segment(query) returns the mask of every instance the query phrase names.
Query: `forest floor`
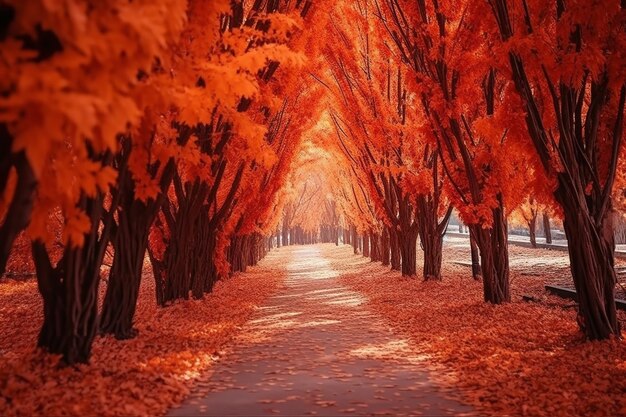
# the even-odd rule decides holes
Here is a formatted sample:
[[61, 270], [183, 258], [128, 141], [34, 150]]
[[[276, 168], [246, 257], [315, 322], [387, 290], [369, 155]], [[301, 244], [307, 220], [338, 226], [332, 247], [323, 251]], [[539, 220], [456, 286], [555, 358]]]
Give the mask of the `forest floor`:
[[[408, 335], [414, 353], [428, 356], [428, 363], [436, 382], [445, 387], [457, 387], [461, 401], [474, 407], [481, 415], [498, 416], [626, 416], [626, 341], [586, 342], [578, 328], [572, 301], [545, 294], [544, 284], [571, 285], [567, 252], [510, 246], [512, 303], [496, 306], [482, 302], [482, 282], [473, 280], [468, 266], [469, 250], [466, 239], [450, 238], [444, 244], [443, 281], [426, 283], [419, 278], [405, 278], [398, 273], [353, 253], [350, 246], [336, 247], [325, 245], [322, 253], [341, 277], [341, 283], [365, 296], [368, 301], [367, 306], [385, 318], [395, 330]], [[523, 302], [522, 297], [525, 293], [539, 298], [542, 302]], [[626, 329], [626, 313], [618, 310], [622, 328]], [[422, 262], [418, 252], [418, 266]]]
[[[524, 295], [530, 295], [545, 301], [545, 285], [554, 285], [574, 289], [570, 266], [568, 251], [553, 249], [532, 248], [509, 244], [508, 248], [509, 252], [510, 276], [513, 297], [520, 297]], [[446, 274], [471, 274], [469, 242], [467, 237], [444, 236], [444, 251], [443, 258]], [[615, 257], [615, 264], [618, 281], [616, 288], [616, 298], [626, 299], [626, 259]], [[418, 265], [420, 265], [423, 259], [421, 250], [418, 250]]]
[[[283, 265], [291, 255], [285, 252], [273, 251], [256, 267], [250, 268], [246, 274], [237, 274], [216, 284], [214, 291], [202, 300], [179, 301], [165, 308], [156, 307], [154, 282], [148, 261], [145, 265], [135, 320], [139, 335], [133, 340], [119, 341], [110, 336], [95, 338], [90, 364], [73, 367], [60, 367], [58, 356], [45, 354], [34, 348], [42, 321], [42, 304], [35, 280], [6, 280], [0, 284], [0, 416], [146, 416], [163, 415], [172, 405], [182, 401], [201, 377], [207, 373], [251, 316], [282, 284], [285, 277]], [[101, 300], [106, 288], [106, 279], [100, 287]]]
[[[0, 416], [62, 415], [159, 415], [169, 412], [173, 416], [190, 415], [454, 415], [473, 414], [495, 416], [626, 416], [626, 343], [622, 341], [585, 342], [576, 324], [573, 302], [545, 294], [544, 284], [571, 285], [566, 252], [510, 246], [512, 302], [498, 307], [482, 302], [482, 282], [471, 279], [467, 239], [445, 238], [442, 282], [424, 282], [419, 278], [407, 278], [357, 254], [347, 245], [294, 246], [273, 251], [256, 267], [218, 283], [214, 292], [202, 300], [182, 301], [163, 309], [155, 306], [153, 279], [146, 267], [136, 318], [139, 337], [121, 342], [110, 337], [96, 338], [91, 363], [72, 368], [58, 367], [58, 357], [39, 353], [34, 347], [41, 322], [41, 303], [34, 280], [0, 282]], [[525, 294], [532, 295], [540, 302], [522, 302]], [[626, 313], [618, 312], [624, 329]]]

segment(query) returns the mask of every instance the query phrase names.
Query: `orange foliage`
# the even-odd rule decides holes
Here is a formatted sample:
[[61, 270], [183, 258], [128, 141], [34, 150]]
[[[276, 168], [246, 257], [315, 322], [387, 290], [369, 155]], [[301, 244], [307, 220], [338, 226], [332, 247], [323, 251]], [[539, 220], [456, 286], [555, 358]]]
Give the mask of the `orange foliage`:
[[[453, 205], [481, 248], [486, 300], [497, 303], [510, 300], [506, 217], [528, 220], [542, 210], [563, 218], [570, 242], [578, 241], [578, 256], [571, 257], [577, 290], [598, 295], [581, 308], [581, 317], [592, 324], [592, 311], [602, 311], [597, 332], [587, 331], [590, 338], [604, 338], [620, 333], [612, 300], [616, 280], [609, 215], [614, 205], [626, 208], [626, 148], [622, 139], [626, 93], [626, 18], [624, 1], [490, 1], [364, 0], [354, 1], [128, 0], [9, 0], [0, 8], [0, 96], [0, 272], [15, 272], [32, 271], [29, 239], [47, 245], [39, 255], [39, 289], [46, 300], [46, 322], [66, 314], [89, 323], [82, 361], [86, 361], [102, 308], [96, 303], [104, 250], [119, 238], [136, 243], [134, 258], [121, 249], [111, 255], [121, 265], [141, 265], [147, 243], [157, 284], [143, 282], [137, 322], [143, 336], [124, 345], [97, 338], [93, 365], [57, 370], [57, 359], [29, 351], [41, 321], [35, 312], [43, 309], [33, 282], [0, 284], [5, 329], [16, 314], [24, 326], [3, 335], [0, 348], [8, 350], [0, 374], [1, 405], [12, 414], [66, 412], [73, 415], [105, 410], [111, 414], [160, 412], [186, 392], [185, 372], [198, 372], [209, 366], [212, 354], [245, 318], [252, 306], [235, 303], [236, 298], [260, 302], [277, 283], [264, 275], [251, 286], [241, 275], [227, 282], [203, 303], [175, 303], [169, 310], [158, 310], [145, 298], [174, 281], [171, 299], [156, 298], [163, 306], [177, 298], [204, 297], [219, 279], [258, 261], [273, 245], [275, 235], [295, 228], [316, 238], [323, 227], [349, 229], [378, 245], [383, 235], [403, 248], [402, 268], [414, 259], [418, 230], [423, 248], [441, 263], [441, 241]], [[423, 340], [439, 362], [459, 361], [463, 384], [491, 402], [491, 412], [540, 414], [544, 400], [537, 388], [550, 380], [540, 366], [546, 357], [538, 348], [522, 355], [523, 343], [552, 350], [550, 363], [566, 374], [593, 354], [613, 358], [624, 353], [622, 343], [581, 345], [574, 333], [572, 314], [518, 303], [503, 307], [477, 305], [476, 295], [455, 277], [441, 286], [420, 286], [383, 275], [369, 280], [353, 277], [345, 280], [371, 296], [373, 305], [396, 324], [406, 318], [410, 334]], [[60, 394], [64, 383], [81, 393], [96, 390], [91, 402], [69, 401]], [[512, 398], [534, 373], [533, 404]], [[133, 400], [112, 406], [103, 395], [107, 390], [131, 392]], [[137, 292], [122, 272], [119, 299], [131, 299]], [[461, 324], [447, 313], [451, 307], [468, 310]], [[417, 323], [410, 312], [421, 308], [433, 321]], [[489, 299], [487, 286], [498, 281], [502, 295]], [[151, 210], [140, 233], [132, 221]], [[533, 325], [538, 315], [558, 332]], [[456, 339], [442, 341], [449, 329], [461, 329]], [[160, 371], [178, 375], [165, 385]], [[558, 354], [572, 362], [563, 366], [552, 359]], [[597, 372], [622, 373], [595, 363]], [[503, 366], [513, 367], [519, 379], [513, 380]], [[591, 405], [567, 412], [594, 412]], [[131, 325], [135, 307], [125, 305]], [[473, 351], [487, 342], [488, 354]], [[79, 264], [69, 272], [62, 261]], [[70, 328], [68, 338], [84, 336]], [[491, 368], [482, 380], [481, 367]], [[607, 390], [623, 389], [619, 382]]]
[[[117, 150], [117, 135], [139, 124], [143, 109], [141, 84], [137, 78], [138, 72], [147, 71], [157, 58], [164, 56], [166, 49], [181, 30], [184, 22], [185, 0], [172, 0], [157, 3], [146, 1], [132, 2], [116, 1], [89, 5], [85, 2], [68, 1], [54, 5], [44, 1], [29, 2], [13, 1], [6, 6], [12, 8], [13, 20], [2, 42], [0, 71], [3, 75], [0, 89], [5, 92], [0, 102], [1, 122], [6, 124], [13, 153], [25, 152], [29, 164], [38, 179], [37, 196], [29, 232], [32, 237], [50, 240], [45, 224], [49, 212], [60, 205], [66, 218], [64, 241], [82, 245], [82, 234], [89, 229], [89, 220], [74, 208], [82, 193], [92, 197], [97, 190], [106, 191], [115, 182], [116, 172], [99, 162], [92, 161], [88, 154]], [[9, 202], [5, 200], [0, 208], [1, 213]]]

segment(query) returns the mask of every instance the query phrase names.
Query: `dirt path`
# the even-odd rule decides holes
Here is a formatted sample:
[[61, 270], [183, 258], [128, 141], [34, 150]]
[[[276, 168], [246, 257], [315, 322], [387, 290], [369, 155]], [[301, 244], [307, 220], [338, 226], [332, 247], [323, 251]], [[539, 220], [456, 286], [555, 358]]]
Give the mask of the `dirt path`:
[[361, 296], [339, 284], [338, 275], [315, 246], [280, 248], [291, 253], [290, 261], [285, 267], [289, 273], [284, 288], [271, 298], [244, 327], [233, 351], [225, 354], [223, 360], [214, 367], [213, 372], [179, 408], [171, 410], [170, 416], [202, 416], [323, 415], [327, 416], [358, 415], [403, 415], [444, 416], [469, 414], [469, 408], [449, 399], [432, 383], [420, 364], [425, 358], [416, 357], [407, 347], [407, 340], [393, 333], [382, 319], [367, 309]]

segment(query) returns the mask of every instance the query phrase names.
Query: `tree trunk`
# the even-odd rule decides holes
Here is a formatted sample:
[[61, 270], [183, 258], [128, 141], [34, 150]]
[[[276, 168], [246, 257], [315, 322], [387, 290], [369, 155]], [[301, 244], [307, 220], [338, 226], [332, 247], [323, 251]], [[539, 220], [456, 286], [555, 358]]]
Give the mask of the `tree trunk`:
[[481, 265], [483, 281], [484, 297], [485, 301], [495, 304], [499, 304], [510, 301], [509, 274], [508, 245], [507, 227], [502, 204], [501, 196], [498, 196], [499, 206], [492, 210], [493, 224], [491, 228], [484, 228], [480, 225], [473, 224], [469, 226], [474, 234], [480, 253]]
[[537, 217], [536, 213], [528, 220], [528, 224], [529, 232], [531, 246], [534, 248], [537, 248], [536, 235], [536, 223]]
[[387, 227], [383, 225], [382, 230], [380, 248], [380, 258], [382, 265], [387, 266], [390, 264], [390, 250], [389, 243], [390, 245], [389, 236], [389, 232]]
[[[23, 151], [16, 154], [11, 153], [10, 147], [13, 140], [1, 133], [0, 136], [0, 150], [4, 154], [0, 156], [0, 195], [3, 195], [13, 165], [17, 178], [12, 198], [4, 217], [4, 221], [0, 226], [0, 277], [4, 274], [14, 241], [20, 232], [28, 226], [35, 199], [35, 193], [37, 185], [37, 179]], [[9, 137], [5, 124], [0, 124], [0, 132], [5, 132]]]
[[550, 219], [547, 213], [545, 211], [543, 214], [543, 227], [545, 239], [547, 244], [552, 244], [552, 239], [551, 230]]
[[363, 250], [362, 252], [364, 257], [369, 257], [370, 255], [370, 237], [368, 232], [365, 232], [362, 237]]
[[380, 236], [378, 233], [370, 232], [370, 257], [372, 262], [376, 262], [381, 260]]
[[159, 265], [152, 267], [161, 274], [155, 274], [157, 293], [157, 301], [160, 306], [165, 306], [177, 299], [189, 299], [189, 294], [195, 286], [193, 293], [195, 297], [202, 297], [200, 291], [202, 276], [198, 271], [199, 265], [193, 260], [206, 260], [214, 254], [205, 251], [205, 245], [209, 245], [208, 236], [211, 232], [209, 228], [209, 208], [204, 202], [209, 192], [209, 188], [207, 184], [199, 179], [183, 184], [180, 175], [176, 173], [173, 181], [175, 188], [178, 208], [171, 202], [167, 202], [162, 206], [162, 211], [166, 219], [170, 237], [166, 247], [162, 262], [164, 271], [159, 271]]
[[[555, 152], [551, 152], [552, 145], [548, 139], [552, 135], [542, 122], [542, 107], [534, 93], [538, 90], [526, 72], [524, 59], [512, 50], [509, 53], [509, 60], [516, 88], [525, 106], [527, 127], [535, 148], [544, 168], [550, 174], [557, 165], [565, 168], [556, 174], [558, 185], [554, 193], [555, 198], [563, 210], [565, 231], [568, 242], [571, 269], [580, 304], [579, 322], [588, 339], [605, 339], [611, 336], [621, 337], [615, 309], [614, 288], [616, 277], [614, 267], [614, 241], [610, 218], [612, 207], [611, 196], [617, 171], [619, 167], [619, 154], [623, 131], [624, 109], [626, 102], [626, 85], [621, 85], [615, 114], [609, 114], [607, 102], [618, 91], [611, 86], [606, 70], [589, 81], [586, 72], [580, 84], [578, 80], [559, 80], [554, 85], [546, 73], [560, 134], [559, 142], [555, 146]], [[495, 14], [502, 39], [506, 40], [514, 36], [506, 1], [491, 2], [491, 8]], [[579, 26], [573, 24], [570, 38], [583, 43], [582, 34]], [[600, 142], [611, 141], [611, 145], [600, 151]], [[587, 99], [588, 105], [583, 105], [579, 96]], [[607, 131], [613, 123], [612, 132]], [[587, 121], [581, 126], [581, 120]]]
[[479, 280], [481, 277], [481, 266], [479, 253], [478, 248], [474, 234], [470, 228], [469, 233], [470, 247], [471, 257], [472, 271], [472, 275], [475, 280]]
[[[119, 210], [117, 212], [117, 226], [114, 230], [112, 242], [114, 249], [114, 256], [102, 309], [100, 324], [100, 332], [106, 334], [112, 334], [119, 340], [128, 339], [136, 336], [137, 332], [133, 327], [133, 322], [143, 270], [143, 265], [146, 253], [150, 228], [165, 198], [165, 192], [171, 182], [175, 166], [171, 159], [165, 166], [160, 181], [161, 193], [155, 198], [144, 202], [136, 199], [134, 191], [135, 183], [130, 175], [125, 171], [118, 175]], [[130, 140], [123, 143], [124, 147], [117, 159], [119, 169], [126, 167], [127, 161], [126, 157], [130, 151]], [[158, 168], [158, 163], [148, 168], [156, 175]]]
[[397, 231], [390, 228], [389, 230], [390, 244], [390, 257], [391, 269], [399, 271], [401, 270], [401, 257], [400, 248]]
[[589, 216], [587, 211], [581, 209], [568, 192], [560, 174], [560, 185], [555, 194], [559, 203], [563, 206], [564, 218], [563, 223], [568, 242], [568, 248], [572, 274], [579, 302], [579, 324], [589, 339], [594, 340], [601, 340], [606, 339], [611, 335], [620, 336], [620, 327], [616, 316], [615, 293], [615, 286], [617, 281], [614, 266], [614, 252], [615, 248], [610, 207], [599, 223]]
[[401, 264], [401, 271], [403, 276], [416, 276], [416, 265], [417, 243], [417, 239], [418, 235], [416, 227], [412, 227], [405, 233], [399, 236], [399, 243], [402, 261]]
[[424, 280], [441, 280], [442, 253], [443, 245], [443, 236], [436, 230], [428, 230], [425, 235], [421, 230], [419, 234], [420, 241], [424, 252], [423, 275]]
[[288, 225], [284, 222], [283, 221], [282, 238], [282, 246], [289, 246], [290, 242], [289, 241], [289, 229]]
[[[100, 269], [109, 240], [112, 219], [111, 215], [105, 213], [103, 207], [104, 197], [99, 191], [95, 198], [82, 197], [78, 207], [90, 216], [91, 228], [84, 236], [84, 244], [79, 249], [69, 245], [65, 248], [62, 259], [53, 267], [44, 244], [38, 241], [33, 243], [33, 257], [37, 272], [38, 287], [43, 299], [44, 318], [37, 345], [52, 353], [61, 354], [66, 364], [88, 363], [94, 338], [98, 331], [98, 289], [100, 281]], [[111, 207], [117, 206], [117, 201], [113, 201]]]
[[[143, 264], [148, 243], [148, 233], [153, 219], [146, 215], [142, 215], [143, 210], [132, 210], [126, 211], [122, 210], [118, 213], [119, 223], [113, 245], [115, 250], [102, 310], [100, 328], [101, 333], [112, 334], [119, 340], [134, 338], [138, 332], [133, 327], [133, 323], [142, 275]], [[144, 206], [138, 200], [133, 206]]]
[[418, 233], [422, 249], [424, 253], [423, 270], [423, 280], [441, 280], [441, 267], [442, 261], [443, 239], [450, 215], [452, 211], [452, 206], [448, 206], [446, 213], [440, 223], [438, 218], [439, 204], [439, 195], [434, 196], [430, 195], [420, 195], [417, 199], [418, 208], [417, 213], [417, 219]]

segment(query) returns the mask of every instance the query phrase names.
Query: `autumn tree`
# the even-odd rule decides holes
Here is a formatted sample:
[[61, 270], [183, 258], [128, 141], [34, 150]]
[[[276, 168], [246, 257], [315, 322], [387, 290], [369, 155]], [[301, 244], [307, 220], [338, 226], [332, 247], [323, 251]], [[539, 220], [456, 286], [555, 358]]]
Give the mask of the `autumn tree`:
[[[143, 104], [140, 96], [141, 84], [138, 74], [145, 73], [179, 33], [184, 21], [184, 1], [171, 1], [156, 5], [148, 2], [93, 4], [70, 2], [54, 7], [45, 2], [15, 3], [3, 7], [7, 17], [3, 39], [3, 64], [14, 68], [4, 70], [5, 93], [2, 100], [3, 128], [2, 146], [8, 147], [2, 154], [2, 184], [6, 214], [1, 232], [0, 269], [4, 270], [5, 255], [16, 233], [30, 222], [29, 233], [34, 240], [33, 249], [39, 287], [44, 303], [44, 321], [38, 344], [52, 352], [62, 354], [67, 363], [84, 362], [88, 359], [92, 341], [97, 331], [98, 310], [97, 299], [101, 263], [108, 244], [119, 194], [108, 194], [109, 187], [115, 183], [117, 174], [113, 164], [121, 135], [139, 125]], [[64, 224], [63, 239], [66, 246], [60, 260], [52, 260], [43, 242], [50, 239], [46, 225], [49, 212], [61, 208]], [[142, 24], [162, 28], [157, 32], [144, 30]], [[134, 17], [146, 12], [146, 20], [137, 21]], [[11, 193], [4, 193], [6, 185], [12, 189]]]
[[402, 254], [402, 272], [406, 275], [414, 275], [416, 271], [417, 236], [425, 253], [423, 275], [425, 279], [440, 279], [442, 239], [451, 209], [443, 195], [443, 173], [436, 147], [426, 146], [422, 136], [415, 135], [413, 114], [404, 75], [398, 58], [388, 54], [387, 47], [378, 40], [383, 27], [370, 9], [371, 5], [364, 2], [344, 8], [341, 13], [351, 22], [356, 23], [348, 32], [349, 25], [335, 25], [331, 28], [342, 42], [334, 48], [328, 47], [326, 54], [337, 90], [335, 107], [341, 112], [334, 118], [340, 141], [345, 142], [342, 150], [348, 154], [352, 163], [365, 173], [369, 193], [374, 196], [380, 212], [391, 226], [386, 230], [392, 250], [392, 267], [400, 267], [400, 258], [393, 256], [396, 246]]
[[573, 278], [579, 300], [581, 325], [588, 339], [606, 339], [612, 335], [621, 336], [616, 314], [614, 296], [616, 277], [614, 267], [614, 240], [612, 226], [612, 196], [622, 143], [626, 94], [624, 63], [626, 46], [624, 2], [615, 0], [606, 2], [592, 1], [560, 0], [550, 3], [529, 1], [515, 3], [504, 0], [490, 0], [488, 4], [500, 37], [496, 38], [500, 61], [509, 65], [501, 71], [508, 71], [522, 100], [528, 132], [544, 172], [555, 183], [554, 196], [563, 213]]
[[458, 7], [451, 7], [435, 1], [418, 1], [415, 5], [399, 0], [387, 0], [378, 6], [379, 15], [385, 26], [389, 37], [402, 57], [402, 61], [411, 69], [411, 90], [415, 96], [416, 110], [420, 112], [425, 123], [420, 126], [422, 132], [438, 150], [447, 179], [448, 194], [464, 222], [468, 225], [480, 252], [485, 301], [499, 303], [510, 300], [506, 216], [519, 202], [519, 188], [532, 179], [519, 175], [530, 161], [523, 149], [523, 130], [515, 115], [517, 104], [512, 85], [494, 66], [490, 43], [483, 40], [489, 30], [471, 3]]

